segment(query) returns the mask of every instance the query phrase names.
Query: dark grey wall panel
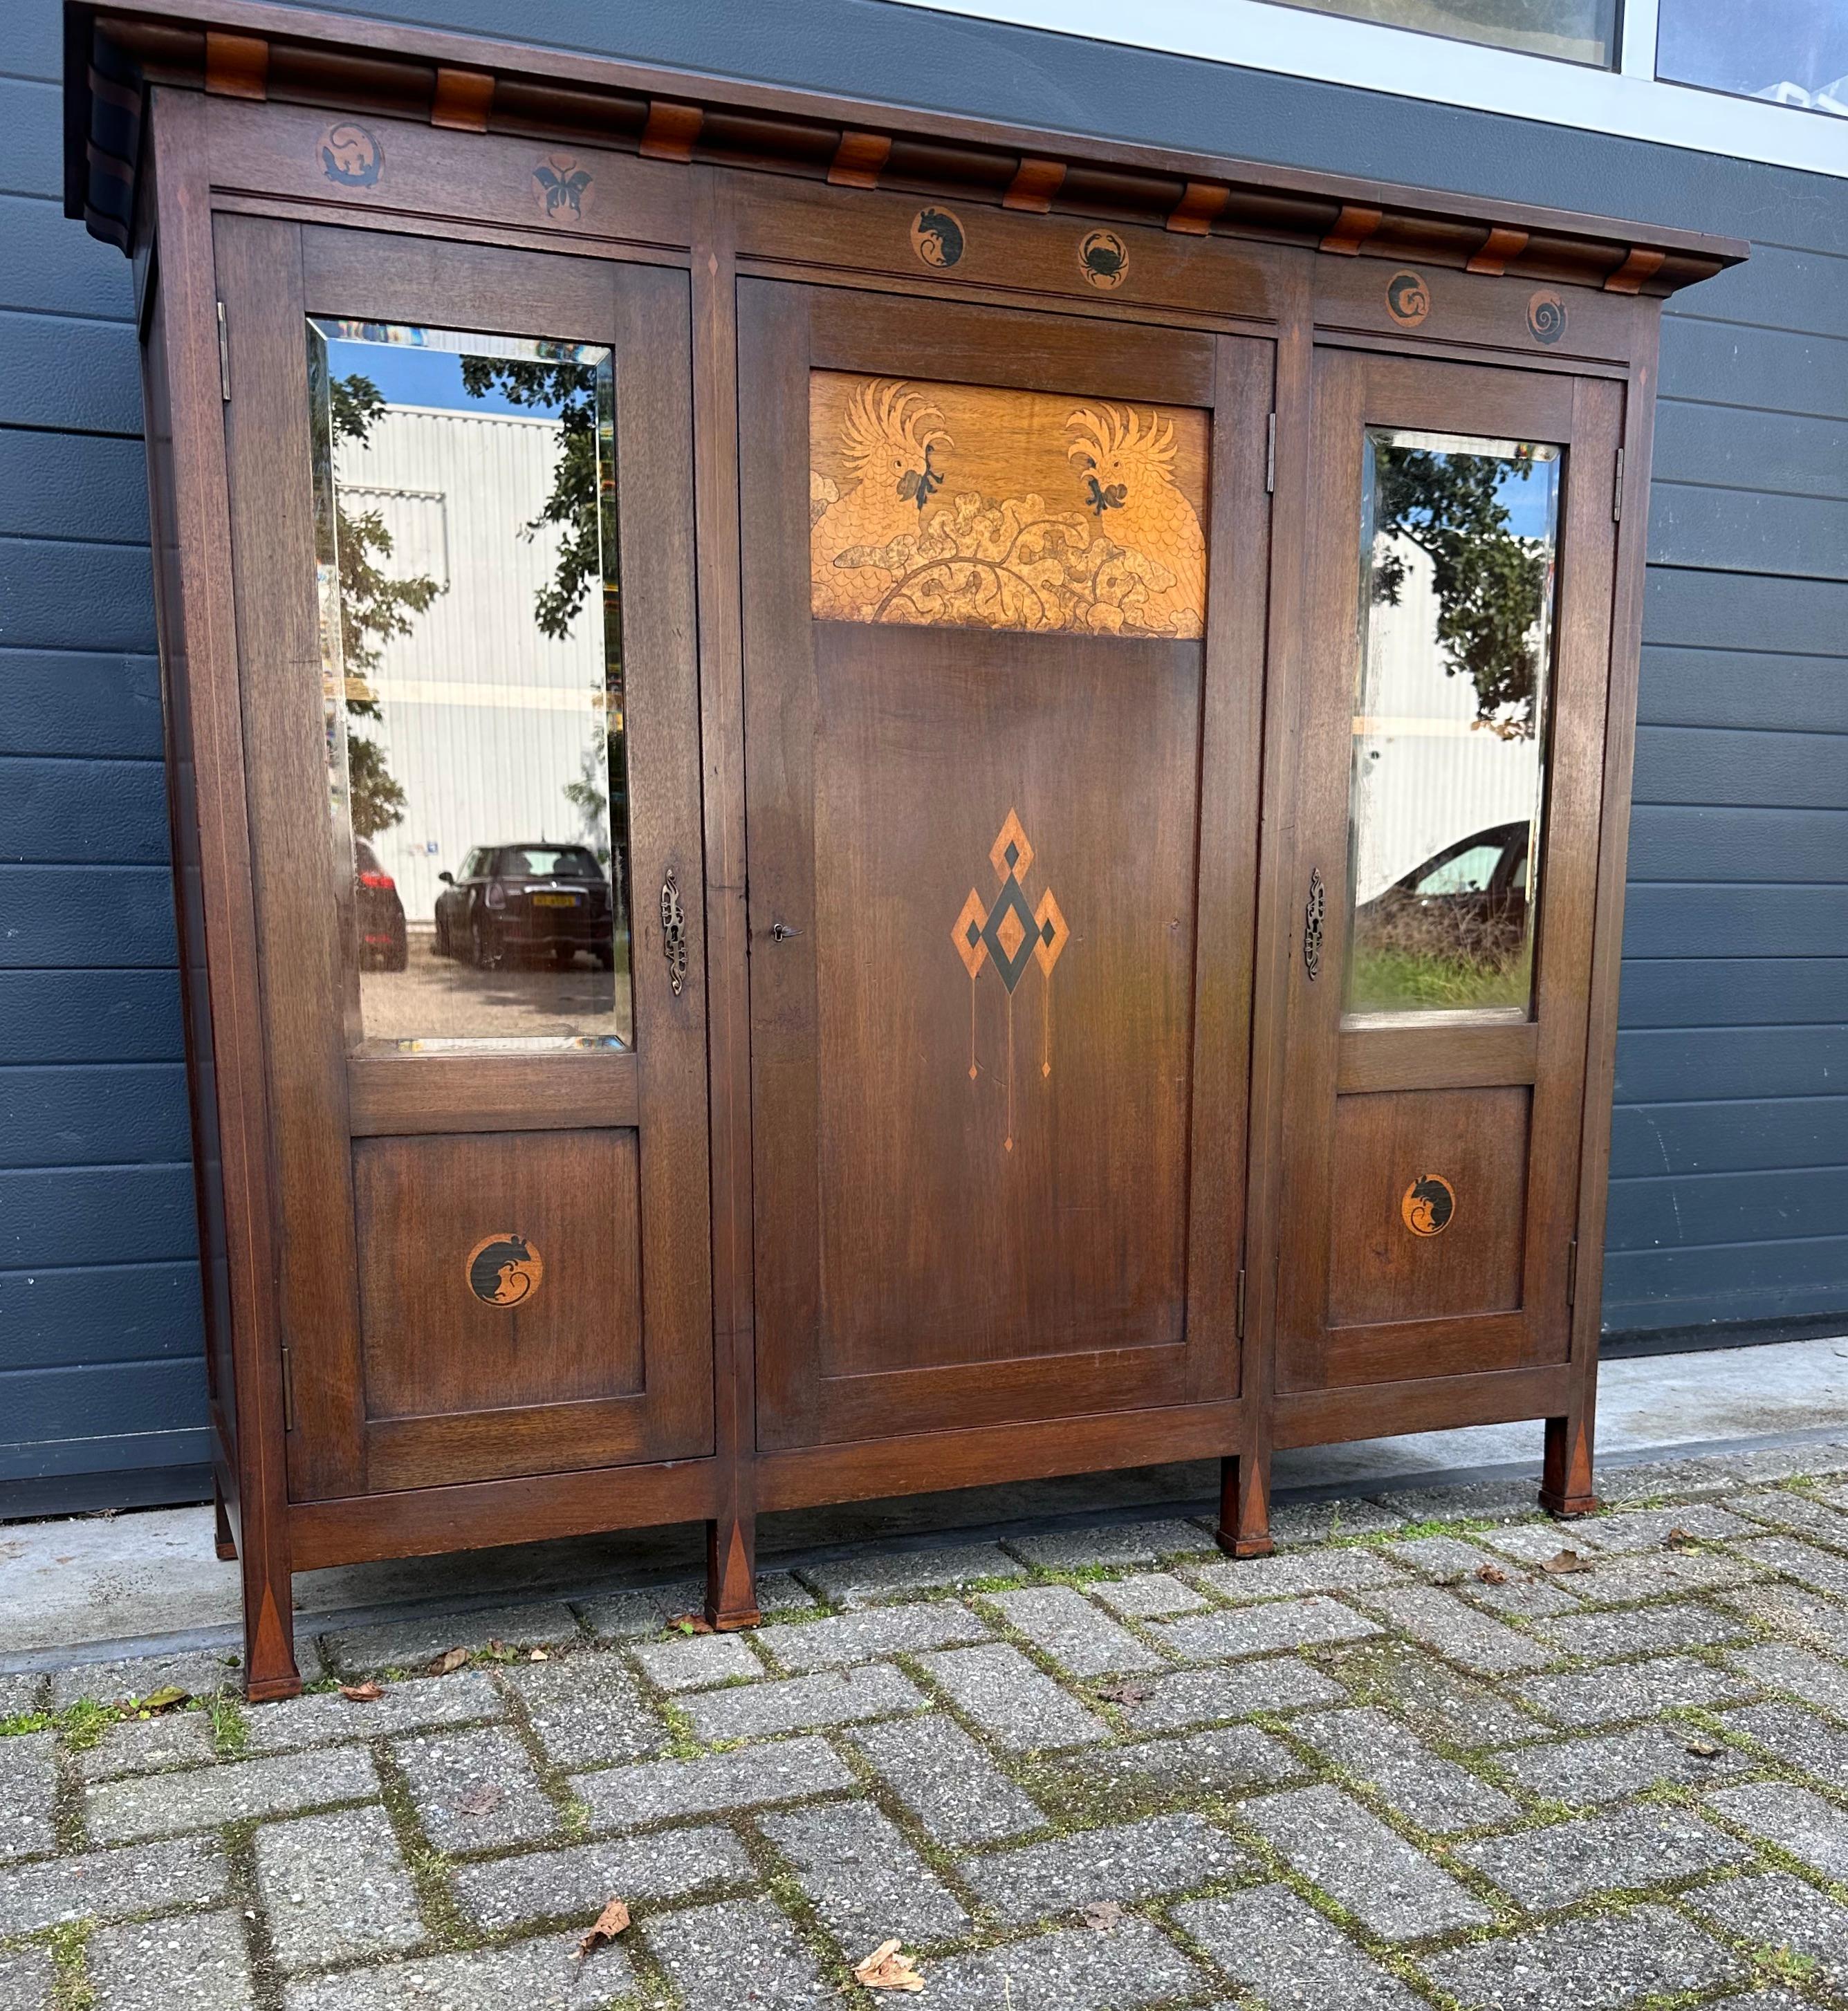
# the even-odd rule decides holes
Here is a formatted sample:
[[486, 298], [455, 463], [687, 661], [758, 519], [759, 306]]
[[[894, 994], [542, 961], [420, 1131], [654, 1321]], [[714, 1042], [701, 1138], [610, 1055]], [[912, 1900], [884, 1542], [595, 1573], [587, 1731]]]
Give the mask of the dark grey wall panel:
[[183, 1065], [174, 1062], [68, 1066], [15, 1066], [0, 1069], [0, 1167], [60, 1166], [184, 1160], [191, 1148]]
[[1646, 884], [1629, 888], [1624, 941], [1626, 956], [1672, 958], [1721, 943], [1734, 956], [1775, 957], [1832, 955], [1848, 941], [1848, 884], [1825, 887], [1677, 886]]
[[1756, 1170], [1848, 1167], [1848, 1095], [1821, 1094], [1785, 1098], [1622, 1105], [1614, 1113], [1612, 1171], [1618, 1177]]
[[1686, 296], [1686, 305], [1665, 315], [1661, 338], [1663, 378], [1675, 386], [1674, 408], [1686, 400], [1722, 407], [1739, 405], [1744, 391], [1755, 411], [1848, 419], [1848, 336], [1827, 333], [1805, 334], [1732, 322], [1705, 320], [1700, 314], [1701, 294]]
[[0, 429], [0, 536], [146, 546], [148, 536], [145, 455], [141, 440], [113, 435], [79, 435], [45, 430]]
[[1622, 970], [1622, 1016], [1625, 1029], [1713, 1025], [1749, 1027], [1848, 1023], [1848, 955], [1776, 959], [1692, 956], [1671, 959], [1627, 959]]
[[143, 422], [135, 332], [130, 323], [114, 320], [81, 320], [37, 313], [0, 311], [0, 425], [49, 429], [69, 437], [73, 431], [116, 433], [138, 440]]
[[1693, 1099], [1804, 1096], [1814, 1094], [1819, 1084], [1848, 1096], [1848, 1025], [1818, 1024], [1687, 1028], [1626, 1029], [1619, 1034], [1617, 1062], [1618, 1091], [1626, 1103], [1657, 1104]]
[[89, 867], [55, 865], [0, 866], [0, 911], [7, 916], [7, 927], [0, 933], [0, 969], [27, 969], [169, 966], [175, 963], [176, 950], [171, 874], [162, 867]]
[[1644, 804], [1633, 812], [1629, 860], [1632, 882], [1685, 881], [1828, 884], [1839, 880], [1848, 845], [1848, 810]]
[[150, 554], [144, 546], [0, 537], [0, 635], [20, 646], [81, 650], [111, 649], [147, 653], [155, 649]]
[[184, 1060], [177, 972], [171, 970], [0, 970], [0, 1065]]
[[1798, 580], [1750, 577], [1656, 564], [1651, 568], [1645, 592], [1644, 643], [1825, 657], [1842, 664], [1845, 638], [1848, 638], [1848, 585], [1833, 579]]
[[0, 710], [0, 753], [160, 758], [162, 738], [158, 661], [152, 653], [100, 654], [75, 650], [0, 649], [0, 688], [8, 696]]
[[1767, 1241], [1839, 1237], [1848, 1219], [1848, 1168], [1832, 1167], [1814, 1172], [1801, 1182], [1792, 1182], [1783, 1171], [1726, 1173], [1699, 1178], [1633, 1179], [1622, 1183], [1624, 1203], [1616, 1247], [1629, 1251], [1719, 1242]]
[[61, 195], [62, 102], [58, 87], [48, 82], [0, 76], [0, 193], [51, 198]]
[[1848, 578], [1848, 504], [1839, 501], [1672, 484], [1658, 486], [1652, 493], [1648, 549], [1651, 562], [1747, 574], [1808, 577]]
[[164, 766], [154, 760], [52, 760], [0, 757], [0, 859], [37, 863], [107, 864], [164, 863], [169, 854]]
[[[1634, 789], [1639, 800], [1648, 803], [1775, 806], [1810, 809], [1848, 807], [1848, 766], [1843, 736], [1796, 731], [1741, 731], [1649, 725], [1637, 731]], [[1759, 703], [1767, 725], [1782, 723], [1771, 717], [1776, 695], [1761, 687]]]
[[104, 1251], [114, 1264], [176, 1262], [196, 1255], [197, 1244], [191, 1166], [180, 1163], [69, 1169], [0, 1170], [0, 1269], [95, 1265]]
[[1836, 1313], [1841, 1308], [1841, 1280], [1848, 1274], [1848, 1234], [1807, 1239], [1732, 1241], [1693, 1247], [1609, 1253], [1605, 1263], [1604, 1318], [1610, 1328], [1620, 1331], [1681, 1324], [1663, 1318], [1663, 1308], [1690, 1309], [1691, 1319], [1719, 1322], [1774, 1321]]
[[43, 199], [0, 196], [0, 244], [6, 247], [6, 256], [0, 260], [0, 308], [23, 308], [39, 312], [131, 321], [134, 298], [128, 262], [112, 248], [73, 231], [57, 205]]
[[1721, 646], [1674, 647], [1654, 643], [1642, 651], [1639, 719], [1643, 724], [1723, 726], [1761, 730], [1767, 726], [1766, 694], [1771, 694], [1779, 716], [1800, 730], [1848, 735], [1848, 668], [1839, 657], [1790, 655]]
[[6, 1335], [9, 1369], [37, 1370], [71, 1366], [70, 1336], [74, 1331], [91, 1337], [85, 1360], [112, 1362], [173, 1358], [191, 1361], [198, 1360], [201, 1309], [199, 1269], [190, 1255], [176, 1261], [87, 1265], [77, 1268], [36, 1267], [30, 1272], [0, 1270], [0, 1328]]

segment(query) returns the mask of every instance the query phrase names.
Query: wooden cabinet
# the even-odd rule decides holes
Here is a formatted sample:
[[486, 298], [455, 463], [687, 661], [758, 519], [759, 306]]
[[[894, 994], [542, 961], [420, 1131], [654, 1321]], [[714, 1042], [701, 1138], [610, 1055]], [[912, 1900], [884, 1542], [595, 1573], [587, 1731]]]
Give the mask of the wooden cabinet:
[[1590, 1507], [1599, 1256], [1658, 302], [1743, 254], [1725, 242], [1447, 198], [833, 106], [479, 44], [470, 69], [411, 32], [209, 1], [176, 26], [151, 5], [91, 22], [92, 68], [71, 78], [71, 206], [137, 260], [223, 1547], [244, 1569], [253, 1696], [294, 1689], [289, 1575], [321, 1564], [678, 1520], [707, 1524], [714, 1625], [750, 1625], [757, 1515], [847, 1498], [1212, 1455], [1225, 1461], [1224, 1544], [1263, 1552], [1271, 1447], [1523, 1417], [1545, 1420], [1547, 1505]]

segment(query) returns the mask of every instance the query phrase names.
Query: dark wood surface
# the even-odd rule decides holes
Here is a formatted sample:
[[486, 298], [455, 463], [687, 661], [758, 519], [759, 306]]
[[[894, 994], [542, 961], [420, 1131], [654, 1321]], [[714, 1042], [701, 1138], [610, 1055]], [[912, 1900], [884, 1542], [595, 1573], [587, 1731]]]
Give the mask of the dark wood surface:
[[[1291, 1088], [1284, 1161], [1296, 1182], [1296, 1204], [1280, 1238], [1280, 1294], [1277, 1347], [1280, 1387], [1295, 1392], [1566, 1360], [1571, 1347], [1566, 1305], [1575, 1226], [1606, 681], [1618, 390], [1602, 382], [1326, 350], [1319, 364], [1312, 450], [1319, 502], [1308, 546], [1308, 626], [1312, 680], [1299, 759], [1296, 867], [1299, 924], [1312, 872], [1328, 890], [1319, 975], [1311, 980], [1299, 941], [1290, 1003]], [[1511, 1024], [1508, 1015], [1344, 1020], [1348, 784], [1355, 690], [1362, 437], [1369, 424], [1557, 444], [1565, 450], [1532, 1022]], [[1399, 1219], [1399, 1198], [1416, 1178], [1448, 1176], [1456, 1191], [1456, 1219], [1439, 1234], [1422, 1239]]]
[[[851, 370], [916, 385], [981, 383], [1002, 389], [1198, 406], [1217, 397], [1220, 361], [1210, 340], [948, 308], [923, 322], [892, 300], [754, 284], [744, 289], [742, 336], [747, 781], [750, 834], [759, 1433], [767, 1450], [1236, 1393], [1238, 1354], [1232, 1306], [1242, 1158], [1242, 1049], [1248, 1020], [1254, 776], [1232, 728], [1258, 707], [1254, 586], [1263, 553], [1238, 578], [1240, 489], [1262, 456], [1261, 359], [1244, 357], [1257, 395], [1236, 396], [1211, 434], [1211, 469], [1226, 472], [1209, 634], [1224, 614], [1227, 638], [1210, 657], [1201, 642], [812, 618], [806, 537], [811, 369]], [[1012, 988], [967, 970], [951, 938], [966, 899], [997, 899], [1003, 827], [1024, 833], [1024, 900], [1054, 896], [1071, 930], [1056, 967]], [[1214, 785], [1203, 829], [1202, 774]]]
[[[1174, 1458], [1223, 1458], [1222, 1542], [1262, 1554], [1271, 1446], [1544, 1417], [1547, 1505], [1570, 1514], [1590, 1504], [1597, 1296], [1656, 308], [1558, 279], [1567, 334], [1533, 334], [1534, 276], [1412, 262], [1429, 304], [1411, 326], [1388, 304], [1398, 258], [1319, 255], [1301, 245], [1121, 220], [1122, 282], [1098, 288], [1081, 262], [1094, 185], [1075, 165], [1042, 212], [970, 201], [965, 258], [933, 271], [912, 240], [919, 198], [574, 141], [596, 187], [582, 218], [543, 216], [529, 186], [539, 139], [450, 130], [385, 113], [403, 181], [340, 194], [318, 169], [322, 109], [162, 93], [146, 198], [161, 237], [147, 350], [159, 591], [199, 1131], [201, 1208], [220, 1329], [212, 1370], [224, 1525], [245, 1575], [253, 1689], [287, 1691], [291, 1568], [692, 1517], [707, 1523], [714, 1623], [750, 1623], [758, 1511]], [[349, 1052], [346, 970], [328, 887], [301, 333], [308, 311], [612, 343], [615, 347], [633, 856], [635, 1052], [474, 1059]], [[1557, 441], [1566, 448], [1543, 911], [1532, 1019], [1341, 1020], [1359, 429], [1369, 422]], [[1155, 637], [814, 620], [810, 608], [809, 373], [816, 369], [1206, 414], [1205, 633]], [[988, 852], [1010, 810], [1034, 847], [1027, 896], [1052, 890], [1070, 931], [1047, 988], [1034, 970], [1013, 995], [1015, 1150], [998, 1091], [1009, 1012], [993, 967], [970, 979], [950, 937], [962, 900], [999, 885]], [[461, 1220], [489, 1204], [543, 1223], [546, 1289], [529, 1308], [444, 1308]], [[1458, 1174], [1464, 1203], [1441, 1236], [1394, 1237], [1404, 1181], [1435, 1153]], [[668, 985], [654, 896], [674, 868], [693, 952], [682, 992]], [[1303, 902], [1312, 864], [1330, 891], [1321, 977], [1302, 967]], [[215, 300], [224, 299], [232, 397], [219, 397]], [[1618, 444], [1626, 448], [1624, 521], [1610, 515]]]

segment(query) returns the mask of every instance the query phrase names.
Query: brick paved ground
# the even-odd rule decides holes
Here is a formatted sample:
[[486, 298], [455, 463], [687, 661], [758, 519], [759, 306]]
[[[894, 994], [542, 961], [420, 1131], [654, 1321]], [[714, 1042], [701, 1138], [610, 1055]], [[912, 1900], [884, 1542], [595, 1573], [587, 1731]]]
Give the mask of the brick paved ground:
[[[0, 2011], [539, 2011], [549, 2007], [870, 2005], [851, 1966], [891, 1937], [916, 1957], [938, 2011], [1100, 2011], [1259, 2003], [1316, 2011], [1604, 2011], [1709, 2004], [1750, 2011], [1848, 2004], [1848, 1447], [1814, 1447], [1608, 1475], [1625, 1506], [1563, 1529], [1496, 1488], [1281, 1511], [1277, 1557], [1233, 1564], [1187, 1522], [860, 1554], [764, 1579], [771, 1618], [751, 1637], [684, 1635], [664, 1624], [696, 1591], [674, 1587], [326, 1638], [312, 1694], [253, 1709], [210, 1693], [235, 1674], [209, 1655], [1, 1681]], [[634, 1913], [621, 1940], [580, 1961], [576, 1939], [612, 1896]], [[149, 1717], [123, 1703], [173, 1683], [191, 1704]], [[419, 1671], [458, 1646], [470, 1660], [440, 1677]], [[377, 1702], [338, 1694], [369, 1675], [383, 1680]], [[1568, 1544], [1588, 1568], [1547, 1569]]]

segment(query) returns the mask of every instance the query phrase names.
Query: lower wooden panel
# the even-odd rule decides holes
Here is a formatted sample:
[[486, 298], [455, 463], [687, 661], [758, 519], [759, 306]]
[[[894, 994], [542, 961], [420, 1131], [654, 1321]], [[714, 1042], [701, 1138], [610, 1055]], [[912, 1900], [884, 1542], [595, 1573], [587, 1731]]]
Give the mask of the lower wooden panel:
[[706, 1518], [715, 1513], [719, 1494], [719, 1461], [710, 1458], [629, 1467], [564, 1472], [293, 1504], [288, 1513], [293, 1568], [298, 1571], [336, 1564], [452, 1551]]
[[928, 1433], [846, 1446], [760, 1454], [756, 1465], [758, 1507], [767, 1511], [1127, 1467], [1224, 1456], [1240, 1450], [1246, 1422], [1243, 1403], [1176, 1407]]
[[1273, 1442], [1278, 1447], [1298, 1447], [1469, 1425], [1506, 1422], [1564, 1415], [1568, 1405], [1569, 1369], [1563, 1366], [1376, 1383], [1362, 1388], [1277, 1396], [1273, 1412]]
[[638, 1393], [643, 1384], [638, 1156], [634, 1131], [588, 1130], [361, 1139], [353, 1150], [368, 1422], [589, 1403]]

